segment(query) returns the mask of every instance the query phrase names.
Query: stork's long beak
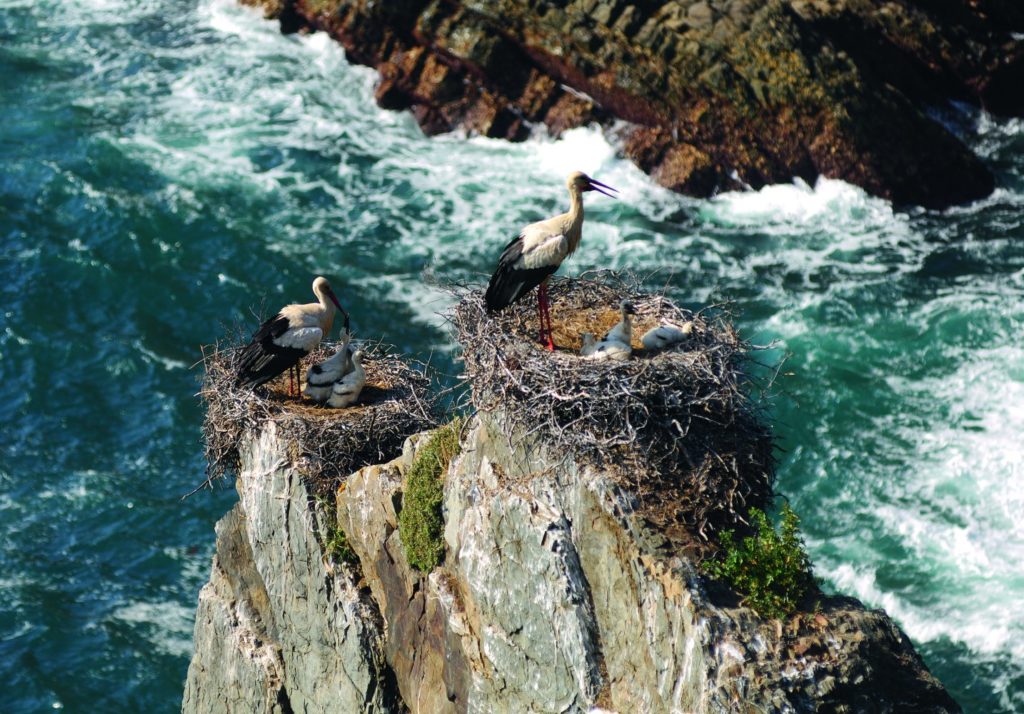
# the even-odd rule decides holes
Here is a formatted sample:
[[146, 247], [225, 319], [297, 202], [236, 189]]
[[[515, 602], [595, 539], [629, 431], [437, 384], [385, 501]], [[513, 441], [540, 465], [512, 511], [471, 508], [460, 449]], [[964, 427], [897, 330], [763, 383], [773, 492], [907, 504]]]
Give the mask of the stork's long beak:
[[590, 188], [612, 198], [617, 198], [617, 196], [608, 191], [613, 191], [617, 192], [618, 190], [614, 188], [593, 179], [589, 179]]
[[349, 324], [350, 320], [349, 314], [341, 305], [333, 290], [329, 290], [328, 293], [329, 298], [344, 317], [344, 326], [347, 333], [350, 326]]

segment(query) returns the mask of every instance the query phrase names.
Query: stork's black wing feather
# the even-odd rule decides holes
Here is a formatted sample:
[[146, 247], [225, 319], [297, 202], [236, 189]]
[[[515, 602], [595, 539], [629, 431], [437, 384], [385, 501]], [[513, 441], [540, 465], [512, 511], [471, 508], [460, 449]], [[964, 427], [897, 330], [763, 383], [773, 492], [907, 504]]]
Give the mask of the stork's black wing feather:
[[321, 365], [316, 365], [307, 370], [306, 380], [309, 385], [315, 387], [324, 387], [334, 383], [335, 379], [332, 377], [327, 377], [323, 376], [323, 370]]
[[488, 311], [501, 310], [519, 299], [556, 271], [558, 266], [546, 266], [530, 269], [515, 266], [522, 254], [523, 241], [521, 235], [511, 240], [500, 257], [497, 268], [492, 276], [485, 294], [485, 300]]
[[254, 334], [251, 342], [243, 350], [239, 358], [236, 382], [239, 386], [257, 386], [271, 380], [299, 362], [306, 352], [300, 349], [279, 346], [274, 342], [289, 329], [289, 322], [283, 315], [279, 314], [263, 323]]

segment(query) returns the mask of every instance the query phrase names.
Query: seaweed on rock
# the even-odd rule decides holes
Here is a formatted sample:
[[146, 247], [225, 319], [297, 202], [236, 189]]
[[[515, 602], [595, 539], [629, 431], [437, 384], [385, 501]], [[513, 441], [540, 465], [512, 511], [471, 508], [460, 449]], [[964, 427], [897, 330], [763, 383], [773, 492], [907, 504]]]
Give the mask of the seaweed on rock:
[[[364, 466], [388, 460], [399, 453], [406, 437], [435, 426], [434, 397], [429, 393], [430, 380], [423, 371], [392, 354], [381, 344], [363, 345], [367, 381], [357, 405], [344, 409], [332, 409], [287, 396], [287, 375], [283, 376], [254, 391], [235, 384], [240, 346], [218, 344], [204, 350], [205, 373], [200, 394], [206, 405], [203, 427], [208, 478], [204, 485], [237, 470], [240, 465], [239, 446], [245, 437], [257, 434], [267, 422], [274, 421], [291, 446], [291, 457], [298, 463], [313, 492], [320, 494], [331, 492], [347, 475]], [[323, 343], [303, 362], [310, 365], [322, 360], [337, 349], [336, 343]]]
[[[459, 336], [474, 407], [486, 411], [500, 410], [514, 433], [530, 436], [542, 431], [555, 452], [587, 461], [616, 475], [638, 498], [642, 515], [675, 542], [704, 547], [712, 533], [741, 525], [750, 506], [765, 507], [772, 495], [774, 475], [773, 436], [751, 392], [745, 364], [752, 346], [741, 340], [724, 314], [694, 313], [679, 307], [661, 295], [646, 294], [613, 274], [601, 273], [594, 279], [553, 279], [549, 286], [555, 341], [561, 348], [552, 354], [536, 344], [536, 307], [531, 299], [522, 300], [501, 312], [488, 314], [481, 292], [465, 291], [452, 320]], [[636, 309], [633, 358], [624, 362], [595, 362], [578, 356], [582, 331], [600, 336], [619, 320], [618, 304], [629, 298]], [[639, 336], [649, 328], [664, 323], [690, 326], [689, 339], [672, 349], [650, 355], [640, 347]]]

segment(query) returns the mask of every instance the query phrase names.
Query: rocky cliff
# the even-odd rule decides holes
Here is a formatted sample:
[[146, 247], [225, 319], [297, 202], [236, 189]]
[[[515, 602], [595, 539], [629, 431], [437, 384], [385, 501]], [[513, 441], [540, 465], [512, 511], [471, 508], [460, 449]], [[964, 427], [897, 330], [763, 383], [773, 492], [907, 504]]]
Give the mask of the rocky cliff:
[[[768, 464], [761, 449], [728, 448], [727, 435], [743, 433], [756, 442], [765, 433], [746, 425], [716, 369], [736, 369], [731, 357], [714, 362], [711, 353], [727, 355], [732, 333], [690, 314], [691, 342], [683, 349], [617, 364], [589, 364], [570, 351], [550, 354], [521, 339], [480, 337], [493, 352], [478, 355], [471, 320], [482, 330], [526, 331], [529, 306], [488, 318], [477, 295], [463, 300], [457, 318], [478, 413], [449, 430], [458, 451], [441, 471], [443, 524], [435, 533], [445, 553], [442, 563], [423, 572], [412, 566], [400, 527], [405, 509], [416, 508], [409, 481], [423, 458], [437, 458], [426, 433], [411, 436], [395, 460], [362, 467], [325, 490], [310, 474], [309, 448], [286, 423], [314, 417], [283, 410], [238, 432], [238, 505], [217, 525], [217, 550], [209, 582], [200, 592], [193, 657], [183, 702], [183, 712], [679, 712], [771, 711], [788, 712], [960, 711], [903, 634], [882, 611], [869, 611], [852, 599], [814, 594], [800, 611], [781, 620], [760, 617], [727, 588], [706, 579], [695, 565], [699, 532], [685, 538], [652, 515], [690, 511], [699, 491], [719, 505], [713, 515], [679, 523], [711, 528], [732, 509], [718, 497], [727, 474], [761, 483]], [[514, 413], [542, 392], [542, 376], [523, 378], [536, 365], [561, 383], [559, 399], [573, 400], [572, 373], [597, 374], [603, 382], [584, 382], [587, 400], [599, 399], [597, 384], [629, 382], [629, 394], [614, 397], [626, 422], [648, 414], [627, 443], [599, 434], [600, 453], [590, 457], [570, 445], [585, 442], [588, 413], [573, 412], [575, 436], [560, 434], [543, 412]], [[714, 436], [688, 425], [670, 446], [644, 442], [662, 417], [672, 430], [696, 418], [714, 423]], [[554, 307], [601, 292], [566, 281], [551, 288]], [[651, 296], [637, 306], [641, 321], [684, 313]], [[672, 373], [677, 387], [660, 406], [641, 380], [652, 382]], [[658, 479], [655, 466], [678, 456], [671, 471], [677, 483], [646, 492]], [[554, 313], [600, 323], [604, 315], [581, 303]], [[767, 490], [729, 486], [728, 497], [762, 503]], [[489, 355], [497, 356], [500, 375], [488, 382]], [[648, 461], [646, 469], [627, 452], [633, 443]], [[566, 323], [556, 323], [555, 338], [562, 342]], [[686, 386], [719, 384], [712, 393]]]
[[485, 135], [521, 141], [535, 125], [546, 125], [552, 133], [597, 121], [616, 134], [624, 153], [666, 187], [703, 197], [721, 189], [827, 176], [844, 179], [897, 202], [939, 207], [987, 196], [995, 182], [989, 171], [937, 117], [952, 100], [1019, 117], [1024, 111], [1024, 10], [1016, 1], [928, 2], [915, 0], [437, 0], [241, 0], [262, 7], [288, 31], [323, 29], [344, 45], [350, 60], [375, 67], [380, 75], [376, 101], [385, 108], [410, 108], [427, 134], [462, 128]]
[[[475, 418], [464, 431], [462, 454], [445, 474], [446, 564], [425, 575], [409, 566], [397, 530], [405, 479], [424, 437], [412, 437], [397, 460], [356, 471], [346, 482], [331, 509], [318, 508], [274, 424], [244, 446], [237, 486], [241, 501], [217, 526], [217, 552], [209, 582], [200, 593], [195, 632], [195, 653], [187, 678], [183, 712], [584, 712], [599, 708], [620, 712], [815, 711], [960, 711], [927, 670], [903, 633], [885, 615], [845, 598], [822, 598], [818, 610], [771, 622], [734, 603], [713, 603], [689, 561], [673, 554], [663, 538], [635, 518], [635, 500], [604, 473], [590, 469], [551, 469], [552, 459], [531, 443], [511, 447], [501, 414]], [[331, 559], [323, 544], [340, 526], [358, 560], [352, 564]]]

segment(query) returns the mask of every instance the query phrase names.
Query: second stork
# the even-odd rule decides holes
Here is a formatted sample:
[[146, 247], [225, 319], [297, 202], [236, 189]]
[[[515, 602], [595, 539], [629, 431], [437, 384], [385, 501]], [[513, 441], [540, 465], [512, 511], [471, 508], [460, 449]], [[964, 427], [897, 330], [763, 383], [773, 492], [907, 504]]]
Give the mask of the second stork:
[[[239, 359], [236, 383], [240, 386], [256, 387], [269, 381], [287, 370], [297, 370], [300, 360], [311, 352], [330, 331], [336, 309], [343, 314], [347, 334], [349, 323], [349, 318], [325, 277], [316, 277], [311, 288], [318, 301], [314, 303], [286, 305], [273, 317], [265, 321], [254, 334], [251, 341], [243, 350]], [[292, 374], [289, 386], [289, 396], [293, 393], [299, 375]]]
[[498, 266], [490, 281], [485, 296], [488, 311], [501, 310], [519, 299], [538, 285], [538, 308], [540, 323], [540, 340], [550, 350], [554, 350], [546, 287], [548, 278], [556, 271], [564, 260], [576, 250], [581, 238], [584, 215], [582, 193], [594, 190], [613, 198], [615, 189], [591, 178], [581, 172], [571, 173], [566, 181], [571, 201], [569, 212], [528, 225], [505, 248], [499, 260]]

